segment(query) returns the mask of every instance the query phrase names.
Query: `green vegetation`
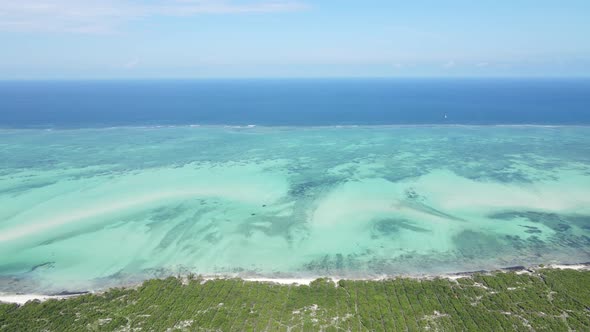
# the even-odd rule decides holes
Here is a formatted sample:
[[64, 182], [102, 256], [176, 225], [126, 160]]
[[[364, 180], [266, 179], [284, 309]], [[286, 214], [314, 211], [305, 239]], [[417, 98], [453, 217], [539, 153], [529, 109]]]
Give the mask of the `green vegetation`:
[[201, 330], [232, 331], [407, 331], [431, 330], [450, 331], [590, 331], [590, 272], [584, 271], [543, 269], [529, 274], [506, 273], [480, 274], [455, 280], [443, 279], [422, 280], [402, 278], [380, 281], [357, 281], [341, 280], [336, 284], [330, 280], [319, 279], [306, 286], [291, 286], [231, 279], [222, 279], [205, 282], [199, 278], [154, 280], [147, 281], [137, 289], [114, 289], [99, 295], [89, 294], [68, 299], [30, 302], [23, 306], [0, 304], [0, 331], [197, 331]]

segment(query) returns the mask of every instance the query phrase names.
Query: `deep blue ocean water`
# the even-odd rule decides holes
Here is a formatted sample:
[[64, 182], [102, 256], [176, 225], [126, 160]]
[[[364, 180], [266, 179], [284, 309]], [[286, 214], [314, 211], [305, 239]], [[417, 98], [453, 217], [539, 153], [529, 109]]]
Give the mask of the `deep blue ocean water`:
[[590, 124], [590, 79], [350, 79], [326, 80], [228, 80], [152, 81], [0, 81], [0, 127], [81, 127], [208, 124], [214, 125], [371, 125], [408, 124]]

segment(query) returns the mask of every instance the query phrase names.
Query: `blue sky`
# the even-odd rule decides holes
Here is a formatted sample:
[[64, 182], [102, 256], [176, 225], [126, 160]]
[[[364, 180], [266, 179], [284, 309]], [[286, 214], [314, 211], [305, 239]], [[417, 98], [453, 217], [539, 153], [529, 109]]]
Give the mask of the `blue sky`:
[[370, 1], [330, 0], [7, 0], [0, 0], [0, 79], [162, 78], [255, 77], [307, 77], [510, 76], [523, 77], [590, 76], [590, 1], [586, 0], [476, 0], [424, 0], [416, 1], [376, 0]]

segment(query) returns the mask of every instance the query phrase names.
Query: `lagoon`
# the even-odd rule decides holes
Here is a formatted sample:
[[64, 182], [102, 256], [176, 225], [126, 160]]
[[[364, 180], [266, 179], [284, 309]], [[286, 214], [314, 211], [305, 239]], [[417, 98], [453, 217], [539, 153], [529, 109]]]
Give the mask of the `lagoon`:
[[465, 125], [399, 126], [270, 126], [154, 126], [75, 129], [2, 129], [0, 138], [0, 292], [50, 292], [91, 290], [131, 284], [150, 278], [189, 273], [257, 278], [309, 278], [327, 276], [350, 278], [373, 278], [388, 275], [424, 275], [498, 268], [517, 265], [585, 262], [590, 260], [590, 126], [472, 126]]

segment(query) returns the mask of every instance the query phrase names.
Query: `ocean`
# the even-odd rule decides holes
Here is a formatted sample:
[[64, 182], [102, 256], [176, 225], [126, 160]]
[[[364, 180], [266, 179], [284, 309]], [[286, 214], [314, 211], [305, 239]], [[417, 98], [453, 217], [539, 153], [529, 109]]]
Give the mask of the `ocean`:
[[51, 293], [93, 290], [136, 283], [149, 278], [192, 273], [210, 276], [235, 276], [253, 278], [307, 278], [320, 277], [371, 278], [402, 275], [432, 275], [524, 265], [590, 262], [590, 83], [583, 80], [332, 80], [238, 81], [96, 82], [0, 82], [0, 293]]
[[0, 127], [52, 127], [67, 128], [154, 125], [181, 125], [198, 124], [221, 125], [307, 126], [417, 124], [590, 124], [590, 79], [404, 79], [274, 80], [262, 80], [135, 81], [0, 81]]

